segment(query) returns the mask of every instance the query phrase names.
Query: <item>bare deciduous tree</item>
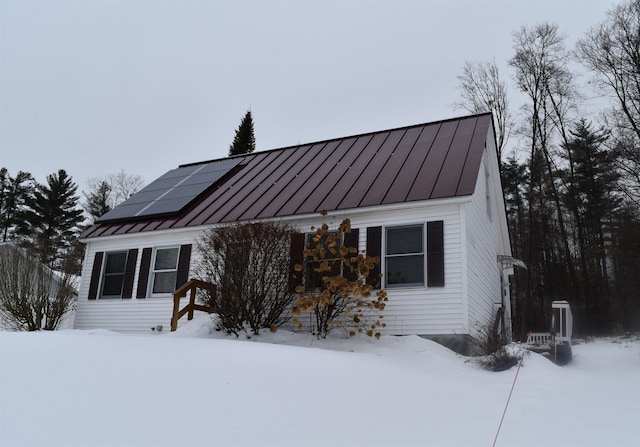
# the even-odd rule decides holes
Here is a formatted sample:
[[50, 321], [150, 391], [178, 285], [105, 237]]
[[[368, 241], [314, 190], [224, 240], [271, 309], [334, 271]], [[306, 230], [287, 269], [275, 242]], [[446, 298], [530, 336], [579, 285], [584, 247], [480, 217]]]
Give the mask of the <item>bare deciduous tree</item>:
[[[531, 28], [523, 27], [513, 35], [515, 54], [509, 63], [515, 70], [515, 80], [519, 89], [530, 99], [526, 107], [527, 121], [521, 130], [530, 143], [528, 198], [529, 203], [527, 241], [522, 253], [528, 267], [523, 286], [526, 305], [522, 307], [523, 329], [530, 325], [527, 314], [528, 310], [543, 316], [543, 297], [552, 294], [575, 294], [575, 273], [564, 215], [560, 198], [558, 169], [554, 159], [554, 151], [559, 142], [566, 141], [567, 112], [571, 109], [575, 95], [572, 87], [573, 75], [566, 67], [569, 54], [564, 45], [564, 37], [559, 34], [557, 24], [542, 23]], [[568, 267], [568, 277], [556, 282], [548, 280], [558, 270], [553, 265], [558, 262]], [[552, 237], [557, 232], [560, 237]], [[557, 220], [557, 227], [552, 227]]]
[[614, 130], [616, 148], [624, 158], [625, 162], [621, 163], [619, 167], [625, 175], [623, 184], [625, 191], [636, 203], [640, 203], [640, 0], [629, 0], [609, 10], [606, 18], [601, 24], [594, 27], [577, 43], [576, 53], [580, 62], [594, 73], [593, 82], [603, 93], [613, 99], [614, 107], [605, 113], [605, 119], [608, 127]]
[[0, 312], [0, 318], [7, 328], [18, 330], [55, 330], [71, 309], [75, 298], [74, 281], [72, 276], [64, 274], [57, 274], [39, 262], [37, 257], [12, 244], [0, 244], [0, 251]]
[[509, 106], [507, 87], [500, 77], [498, 67], [495, 62], [483, 62], [477, 63], [466, 61], [463, 69], [463, 73], [458, 76], [458, 89], [461, 93], [462, 100], [453, 104], [455, 108], [465, 110], [472, 113], [492, 112], [497, 126], [497, 147], [499, 160], [508, 141], [515, 122]]
[[88, 179], [88, 191], [84, 191], [85, 199], [83, 206], [88, 213], [95, 218], [99, 217], [126, 200], [141, 189], [144, 185], [142, 178], [138, 175], [129, 174], [123, 170], [114, 174], [109, 174], [103, 177], [96, 177]]

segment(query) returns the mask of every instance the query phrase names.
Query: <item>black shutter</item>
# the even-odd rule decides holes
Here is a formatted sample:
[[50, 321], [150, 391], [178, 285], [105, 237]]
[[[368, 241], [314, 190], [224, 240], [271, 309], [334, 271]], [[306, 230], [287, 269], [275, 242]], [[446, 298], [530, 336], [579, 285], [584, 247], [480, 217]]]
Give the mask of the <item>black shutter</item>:
[[381, 266], [382, 258], [381, 260], [382, 250], [382, 227], [378, 226], [379, 227], [367, 227], [367, 234], [366, 253], [367, 257], [376, 257], [380, 258], [380, 262], [369, 272], [367, 279], [367, 283], [373, 286], [374, 288], [379, 289], [381, 285]]
[[[344, 233], [344, 246], [348, 248], [353, 247], [358, 250], [359, 240], [359, 229], [352, 229], [349, 233]], [[356, 270], [352, 270], [348, 268], [343, 269], [343, 273], [344, 277], [349, 281], [357, 281], [359, 275], [356, 263]], [[355, 254], [350, 253], [347, 258], [357, 256], [357, 250]]]
[[302, 285], [303, 279], [303, 271], [296, 271], [295, 266], [297, 264], [303, 266], [304, 264], [304, 257], [305, 235], [304, 233], [295, 233], [291, 235], [290, 258], [290, 263], [289, 270], [290, 274], [289, 279], [289, 292], [294, 293], [297, 286]]
[[125, 270], [124, 281], [122, 295], [122, 299], [129, 299], [132, 297], [133, 285], [135, 273], [135, 266], [136, 266], [138, 250], [136, 249], [130, 249], [128, 252]]
[[442, 287], [445, 285], [444, 274], [444, 248], [443, 225], [443, 221], [427, 222], [427, 286], [432, 287]]
[[179, 253], [177, 272], [176, 279], [175, 290], [184, 285], [188, 281], [189, 277], [189, 271], [190, 259], [192, 244], [184, 244], [186, 245], [181, 245]]
[[139, 274], [138, 279], [138, 284], [136, 298], [146, 298], [149, 275], [150, 266], [152, 254], [152, 248], [144, 248], [142, 252], [141, 262]]
[[100, 282], [100, 276], [102, 268], [102, 264], [104, 252], [96, 252], [92, 269], [90, 284], [89, 288], [88, 297], [89, 300], [94, 300], [97, 298], [99, 282]]

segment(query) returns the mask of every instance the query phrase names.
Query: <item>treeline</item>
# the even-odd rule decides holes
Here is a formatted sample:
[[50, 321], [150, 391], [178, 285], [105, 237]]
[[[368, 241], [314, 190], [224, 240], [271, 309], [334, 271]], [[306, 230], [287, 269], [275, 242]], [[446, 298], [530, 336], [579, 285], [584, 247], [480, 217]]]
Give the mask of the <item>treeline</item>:
[[[595, 26], [570, 50], [556, 25], [544, 23], [513, 32], [514, 56], [508, 61], [515, 87], [527, 99], [516, 114], [510, 110], [509, 87], [500, 77], [496, 63], [466, 63], [459, 85], [462, 99], [456, 106], [475, 112], [490, 110], [494, 113], [505, 201], [514, 256], [525, 262], [528, 269], [516, 269], [514, 289], [514, 334], [521, 339], [529, 331], [548, 327], [551, 300], [568, 300], [573, 306], [577, 333], [594, 334], [640, 330], [640, 0], [632, 0], [620, 4], [609, 11], [601, 24]], [[606, 98], [608, 105], [590, 120], [585, 115], [585, 98]], [[578, 70], [586, 70], [589, 84], [580, 87]], [[510, 135], [516, 142], [505, 157]]]
[[142, 177], [127, 174], [123, 171], [98, 178], [89, 179], [88, 191], [84, 192], [85, 200], [81, 202], [77, 185], [65, 170], [61, 169], [47, 176], [45, 183], [37, 182], [29, 172], [20, 171], [13, 175], [4, 167], [0, 169], [0, 242], [13, 242], [29, 250], [43, 264], [57, 271], [76, 274], [80, 274], [84, 249], [78, 241], [78, 236], [92, 221], [123, 201], [142, 187]]
[[[83, 191], [84, 201], [80, 199], [77, 185], [65, 170], [61, 169], [47, 176], [46, 183], [38, 183], [29, 172], [20, 171], [13, 175], [4, 166], [0, 170], [0, 242], [12, 242], [31, 251], [41, 263], [54, 270], [80, 275], [84, 250], [78, 239], [81, 232], [99, 218], [140, 190], [144, 185], [141, 176], [121, 172], [88, 179], [87, 191]], [[254, 126], [251, 112], [249, 109], [241, 120], [229, 149], [230, 156], [253, 152], [255, 148]]]

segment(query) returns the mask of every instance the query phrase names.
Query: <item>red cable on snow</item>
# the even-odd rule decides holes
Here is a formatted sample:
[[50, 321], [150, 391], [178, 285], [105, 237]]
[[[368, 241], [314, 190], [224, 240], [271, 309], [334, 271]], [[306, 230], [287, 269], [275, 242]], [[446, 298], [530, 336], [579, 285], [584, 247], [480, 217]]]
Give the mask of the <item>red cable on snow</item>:
[[526, 351], [523, 351], [514, 379], [508, 398], [505, 406], [499, 426], [493, 443], [491, 447], [495, 447], [506, 413], [515, 385], [520, 369], [521, 368]]

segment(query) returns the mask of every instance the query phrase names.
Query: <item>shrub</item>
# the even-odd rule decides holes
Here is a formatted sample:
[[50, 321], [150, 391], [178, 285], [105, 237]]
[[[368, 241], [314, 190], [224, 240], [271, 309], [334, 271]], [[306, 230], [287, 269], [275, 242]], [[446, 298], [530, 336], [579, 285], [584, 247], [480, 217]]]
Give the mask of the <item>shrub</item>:
[[474, 343], [473, 347], [476, 354], [479, 355], [475, 360], [482, 368], [492, 371], [500, 371], [507, 370], [519, 363], [522, 354], [520, 350], [506, 344], [505, 340], [497, 330], [495, 324], [491, 322], [483, 326], [478, 327], [474, 339]]
[[213, 307], [219, 316], [218, 329], [230, 334], [242, 332], [249, 334], [259, 334], [260, 329], [268, 329], [273, 331], [290, 319], [290, 310], [296, 295], [288, 291], [289, 262], [290, 258], [289, 247], [294, 230], [285, 224], [272, 222], [231, 224], [207, 231], [197, 243], [200, 260], [196, 267], [196, 274], [200, 279], [217, 285], [217, 292], [215, 296], [205, 296], [201, 299], [206, 304]]
[[[379, 258], [370, 257], [359, 253], [355, 247], [346, 247], [342, 243], [346, 234], [351, 232], [350, 219], [345, 219], [340, 225], [337, 232], [329, 232], [328, 225], [324, 224], [318, 228], [304, 252], [306, 262], [308, 282], [312, 278], [319, 283], [318, 291], [305, 292], [303, 285], [297, 287], [298, 297], [297, 302], [293, 309], [294, 321], [300, 329], [303, 326], [298, 317], [303, 313], [311, 313], [313, 322], [309, 330], [320, 338], [325, 338], [331, 330], [337, 327], [344, 327], [352, 337], [358, 333], [365, 333], [369, 336], [380, 337], [379, 329], [385, 326], [382, 313], [387, 301], [387, 293], [382, 289], [373, 294], [373, 287], [365, 281], [369, 274], [380, 261]], [[298, 264], [295, 269], [302, 272], [305, 267]]]
[[0, 320], [6, 328], [17, 330], [55, 330], [72, 308], [75, 298], [74, 277], [69, 274], [59, 274], [51, 270], [38, 261], [39, 257], [11, 244], [1, 244], [0, 249]]
[[485, 369], [496, 372], [507, 370], [518, 364], [523, 354], [521, 350], [513, 348], [511, 345], [505, 345], [490, 354], [478, 358], [476, 362]]

